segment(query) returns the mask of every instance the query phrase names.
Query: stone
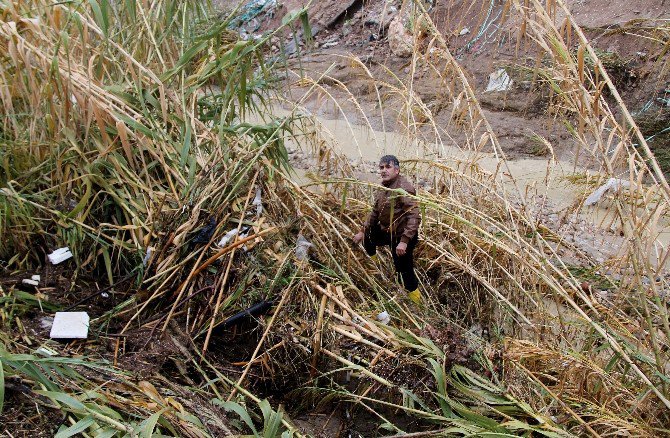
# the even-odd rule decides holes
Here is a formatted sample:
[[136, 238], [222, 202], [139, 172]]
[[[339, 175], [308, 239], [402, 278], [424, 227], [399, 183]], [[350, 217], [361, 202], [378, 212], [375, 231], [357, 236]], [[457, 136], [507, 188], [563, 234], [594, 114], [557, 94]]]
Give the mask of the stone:
[[401, 16], [397, 16], [390, 22], [388, 33], [388, 38], [390, 50], [398, 57], [410, 57], [413, 51], [413, 36], [404, 26], [400, 17]]

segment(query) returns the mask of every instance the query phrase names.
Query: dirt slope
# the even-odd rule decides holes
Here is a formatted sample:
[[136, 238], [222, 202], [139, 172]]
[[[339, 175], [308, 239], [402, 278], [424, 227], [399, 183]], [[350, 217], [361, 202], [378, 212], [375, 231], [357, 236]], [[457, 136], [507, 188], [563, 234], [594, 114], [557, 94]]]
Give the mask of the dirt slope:
[[[511, 156], [544, 157], [549, 151], [536, 141], [539, 135], [550, 142], [559, 159], [572, 160], [575, 147], [570, 135], [552, 113], [550, 95], [533, 81], [532, 69], [537, 60], [533, 46], [527, 40], [518, 44], [519, 17], [510, 13], [505, 1], [493, 0], [468, 1], [449, 0], [428, 2], [426, 6], [435, 25], [464, 69], [502, 146]], [[297, 50], [292, 34], [287, 31], [284, 41], [274, 40], [272, 47], [275, 54], [287, 53], [294, 58], [299, 52], [303, 59], [295, 67], [302, 67], [310, 77], [319, 78], [330, 95], [347, 98], [342, 89], [343, 84], [358, 101], [372, 127], [382, 130], [403, 131], [404, 125], [398, 118], [398, 108], [391, 104], [384, 107], [383, 124], [375, 91], [361, 69], [346, 58], [350, 53], [360, 58], [374, 77], [391, 79], [394, 74], [406, 83], [411, 79], [412, 90], [431, 111], [436, 123], [446, 125], [449, 117], [441, 86], [435, 75], [420, 65], [412, 66], [410, 57], [400, 56], [390, 49], [389, 28], [393, 19], [402, 14], [408, 3], [399, 1], [314, 1], [307, 12], [316, 44], [305, 44], [298, 28], [299, 46]], [[656, 135], [651, 142], [663, 158], [670, 147], [670, 136], [659, 132], [670, 125], [668, 67], [661, 42], [668, 37], [649, 30], [670, 17], [670, 9], [665, 0], [646, 0], [633, 2], [598, 0], [571, 0], [566, 3], [607, 66], [630, 111], [634, 112], [646, 136]], [[267, 2], [260, 14], [240, 28], [243, 33], [261, 34], [280, 25], [284, 16], [309, 3], [301, 0], [290, 0], [283, 2]], [[511, 90], [486, 93], [489, 74], [504, 67], [514, 81]], [[307, 103], [309, 109], [325, 117], [342, 118], [341, 109], [329, 105], [326, 99], [313, 98]], [[354, 122], [363, 122], [353, 107], [343, 109]], [[566, 18], [560, 11], [554, 12], [555, 26], [560, 27]], [[329, 78], [320, 78], [327, 70]], [[424, 49], [430, 42], [424, 41]]]

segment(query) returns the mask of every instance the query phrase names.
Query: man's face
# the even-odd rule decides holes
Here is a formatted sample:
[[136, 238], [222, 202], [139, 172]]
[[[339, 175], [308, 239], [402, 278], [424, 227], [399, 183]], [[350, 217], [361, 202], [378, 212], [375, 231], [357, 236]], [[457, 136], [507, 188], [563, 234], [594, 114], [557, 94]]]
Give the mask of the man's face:
[[382, 182], [388, 182], [393, 180], [399, 173], [399, 168], [395, 167], [393, 163], [389, 162], [383, 163], [385, 162], [379, 162], [379, 172]]

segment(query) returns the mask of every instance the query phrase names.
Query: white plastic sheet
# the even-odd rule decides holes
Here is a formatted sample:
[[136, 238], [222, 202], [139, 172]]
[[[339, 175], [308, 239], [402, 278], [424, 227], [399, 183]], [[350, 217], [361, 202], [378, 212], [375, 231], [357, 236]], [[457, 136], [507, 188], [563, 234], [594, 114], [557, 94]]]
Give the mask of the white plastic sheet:
[[616, 191], [623, 187], [629, 187], [630, 183], [624, 180], [616, 178], [610, 178], [607, 182], [594, 191], [585, 201], [584, 206], [590, 206], [595, 205], [602, 197], [607, 191], [612, 190]]
[[219, 248], [220, 247], [225, 247], [228, 243], [232, 241], [237, 234], [239, 229], [235, 228], [227, 232], [223, 237], [218, 243]]

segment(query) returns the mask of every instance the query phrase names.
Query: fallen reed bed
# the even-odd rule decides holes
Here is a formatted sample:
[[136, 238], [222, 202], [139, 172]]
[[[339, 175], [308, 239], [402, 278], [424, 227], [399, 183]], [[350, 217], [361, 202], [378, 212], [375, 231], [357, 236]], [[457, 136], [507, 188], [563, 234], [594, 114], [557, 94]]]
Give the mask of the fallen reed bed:
[[[274, 118], [266, 100], [276, 72], [263, 55], [265, 39], [241, 41], [226, 28], [231, 17], [213, 21], [205, 6], [166, 0], [151, 4], [92, 2], [78, 7], [37, 1], [0, 3], [1, 84], [4, 173], [0, 198], [0, 253], [6, 272], [38, 266], [52, 248], [68, 245], [73, 251], [75, 275], [95, 275], [111, 287], [130, 278], [132, 294], [92, 318], [91, 330], [99, 340], [111, 334], [136, 341], [134, 353], [161, 364], [146, 381], [102, 360], [39, 355], [34, 343], [10, 334], [30, 312], [36, 312], [49, 294], [2, 287], [2, 398], [20, 382], [26, 393], [61, 413], [59, 436], [169, 433], [186, 436], [226, 435], [242, 429], [264, 436], [304, 434], [280, 405], [291, 403], [291, 413], [344, 410], [376, 434], [596, 436], [621, 432], [648, 437], [664, 432], [668, 421], [667, 347], [669, 335], [664, 269], [665, 250], [655, 242], [665, 223], [666, 183], [634, 122], [621, 126], [598, 89], [614, 86], [574, 22], [558, 30], [540, 2], [508, 3], [510, 17], [522, 20], [532, 41], [555, 61], [545, 73], [563, 108], [578, 120], [574, 135], [601, 165], [597, 178], [627, 177], [631, 188], [612, 197], [610, 211], [627, 240], [615, 258], [600, 262], [564, 242], [560, 233], [544, 224], [517, 181], [506, 171], [507, 160], [467, 78], [438, 31], [428, 26], [416, 31], [414, 65], [427, 65], [443, 84], [454, 124], [440, 127], [408, 83], [376, 78], [360, 64], [380, 93], [380, 105], [398, 103], [410, 138], [432, 125], [441, 151], [457, 131], [465, 159], [408, 160], [404, 173], [428, 181], [416, 196], [423, 218], [417, 266], [427, 303], [420, 310], [408, 302], [389, 271], [389, 255], [373, 263], [350, 240], [368, 210], [374, 185], [352, 178], [353, 170], [318, 121], [306, 117], [299, 106], [286, 117]], [[580, 273], [614, 266], [631, 270], [623, 281], [608, 280], [610, 292], [603, 300], [560, 255], [566, 248], [578, 255]], [[314, 157], [311, 183], [299, 185], [287, 158], [286, 141], [294, 142]], [[180, 361], [176, 381], [165, 377], [163, 342]], [[477, 162], [485, 152], [500, 160], [496, 172], [485, 171]], [[569, 27], [582, 46], [574, 56], [563, 41]], [[301, 78], [298, 83], [315, 92], [328, 93], [319, 81]], [[596, 60], [597, 75], [584, 71], [584, 52]], [[391, 316], [390, 325], [377, 320], [383, 310]], [[615, 99], [625, 117], [625, 105]]]

